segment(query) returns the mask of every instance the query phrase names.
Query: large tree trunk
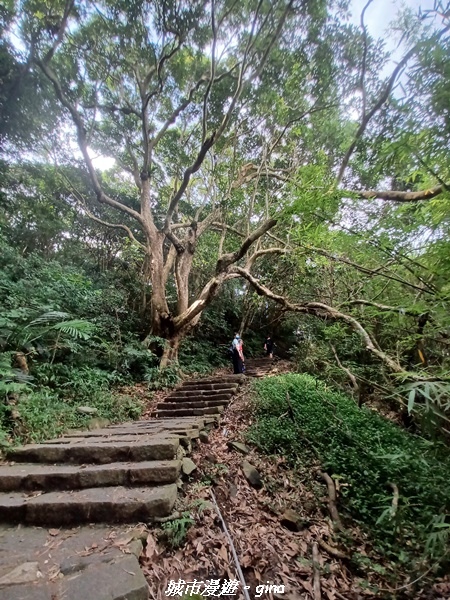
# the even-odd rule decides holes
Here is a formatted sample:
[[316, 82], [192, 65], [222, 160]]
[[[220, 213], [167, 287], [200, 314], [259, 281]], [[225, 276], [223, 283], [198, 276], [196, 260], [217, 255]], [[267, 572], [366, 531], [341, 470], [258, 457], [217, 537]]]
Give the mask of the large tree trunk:
[[178, 352], [180, 344], [184, 336], [180, 331], [172, 337], [166, 341], [166, 345], [161, 359], [160, 366], [161, 369], [165, 368], [170, 365], [178, 361]]

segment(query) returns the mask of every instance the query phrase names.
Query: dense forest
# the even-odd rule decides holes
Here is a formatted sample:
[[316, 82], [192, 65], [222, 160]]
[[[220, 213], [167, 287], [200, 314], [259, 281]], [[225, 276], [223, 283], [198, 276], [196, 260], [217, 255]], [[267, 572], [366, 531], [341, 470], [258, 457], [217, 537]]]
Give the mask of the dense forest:
[[[143, 406], [125, 391], [135, 382], [146, 382], [150, 390], [174, 384], [183, 373], [206, 373], [228, 361], [227, 350], [235, 330], [243, 334], [247, 356], [260, 356], [266, 334], [274, 336], [277, 355], [292, 360], [294, 369], [319, 378], [360, 408], [367, 404], [429, 444], [446, 447], [450, 434], [450, 4], [440, 1], [419, 10], [404, 6], [386, 20], [386, 31], [375, 35], [370, 26], [371, 0], [358, 13], [348, 0], [94, 0], [5, 0], [0, 7], [0, 445], [42, 438], [87, 421], [87, 416], [76, 408], [88, 404], [113, 421], [138, 416]], [[441, 515], [437, 523], [441, 537], [449, 531], [448, 516]]]

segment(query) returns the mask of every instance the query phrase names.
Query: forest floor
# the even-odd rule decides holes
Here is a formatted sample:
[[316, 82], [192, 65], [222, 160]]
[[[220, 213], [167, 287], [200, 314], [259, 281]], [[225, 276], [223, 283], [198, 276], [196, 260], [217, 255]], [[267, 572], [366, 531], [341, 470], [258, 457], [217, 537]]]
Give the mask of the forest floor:
[[[148, 543], [140, 562], [149, 583], [151, 597], [158, 600], [166, 597], [169, 581], [202, 582], [219, 579], [222, 587], [225, 580], [238, 580], [230, 542], [223, 530], [215, 502], [223, 517], [236, 550], [250, 597], [291, 600], [369, 600], [381, 598], [443, 600], [450, 598], [450, 579], [441, 580], [413, 592], [408, 582], [402, 590], [397, 591], [401, 584], [388, 583], [378, 571], [383, 571], [382, 560], [374, 555], [367, 538], [355, 527], [348, 530], [346, 545], [364, 561], [371, 565], [369, 577], [364, 569], [355, 574], [355, 567], [342, 545], [338, 550], [327, 508], [328, 499], [326, 487], [316, 474], [315, 465], [305, 465], [305, 470], [288, 468], [283, 458], [263, 456], [253, 449], [246, 456], [228, 446], [230, 441], [245, 442], [244, 433], [252, 423], [250, 381], [242, 387], [222, 416], [219, 427], [209, 432], [209, 443], [196, 445], [189, 457], [198, 465], [181, 490], [177, 508], [179, 518], [150, 531]], [[260, 490], [249, 485], [242, 471], [242, 460], [248, 460], [261, 474], [264, 484]], [[266, 584], [284, 585], [284, 593], [261, 591]], [[216, 597], [244, 598], [240, 585], [237, 593], [229, 595], [216, 591]], [[290, 509], [298, 519], [296, 526], [284, 516]], [[319, 553], [314, 562], [311, 555], [317, 542]], [[288, 364], [279, 363], [278, 372], [289, 370]], [[148, 416], [159, 397], [153, 399], [147, 410]], [[184, 597], [203, 598], [188, 592]], [[397, 573], [399, 582], [405, 580]]]

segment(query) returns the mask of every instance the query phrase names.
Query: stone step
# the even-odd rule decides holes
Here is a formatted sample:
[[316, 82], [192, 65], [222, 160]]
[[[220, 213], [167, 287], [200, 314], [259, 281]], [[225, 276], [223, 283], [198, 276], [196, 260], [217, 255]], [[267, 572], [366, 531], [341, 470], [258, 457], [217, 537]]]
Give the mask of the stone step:
[[92, 441], [88, 438], [82, 438], [82, 441], [75, 441], [79, 438], [61, 438], [60, 443], [31, 444], [14, 449], [8, 452], [8, 459], [21, 462], [60, 463], [69, 463], [86, 464], [95, 463], [104, 464], [113, 462], [130, 461], [138, 462], [152, 460], [171, 460], [175, 458], [180, 440], [176, 437], [166, 437], [146, 434], [138, 439], [130, 435], [128, 441], [119, 436], [118, 440], [107, 440], [103, 443]]
[[145, 461], [133, 463], [125, 462], [118, 462], [105, 465], [89, 465], [85, 466], [61, 465], [19, 464], [0, 466], [0, 492], [45, 490], [49, 491], [112, 486], [127, 486], [176, 482], [179, 475], [181, 464], [180, 460], [170, 460], [166, 461]]
[[172, 415], [177, 416], [202, 415], [216, 415], [220, 414], [223, 410], [223, 406], [215, 406], [211, 407], [202, 408], [170, 409], [157, 409], [158, 416], [164, 417], [168, 417]]
[[230, 391], [234, 392], [238, 389], [239, 385], [236, 383], [200, 383], [192, 384], [186, 383], [181, 386], [174, 391], [194, 394], [195, 393], [211, 393], [212, 390], [224, 392], [225, 391]]
[[170, 393], [165, 399], [174, 402], [184, 402], [207, 401], [211, 401], [216, 400], [228, 402], [232, 398], [232, 394], [226, 393], [225, 394], [213, 393], [204, 395], [200, 395], [190, 396], [179, 395], [175, 393]]
[[180, 417], [176, 419], [165, 419], [141, 421], [124, 423], [110, 426], [106, 429], [111, 430], [120, 429], [125, 427], [129, 427], [139, 433], [143, 430], [148, 428], [153, 429], [160, 429], [168, 433], [177, 428], [202, 429], [204, 428], [204, 420], [198, 416], [192, 417]]
[[171, 402], [169, 398], [167, 398], [162, 402], [157, 404], [157, 408], [160, 409], [170, 408], [174, 409], [193, 408], [203, 408], [213, 406], [224, 406], [228, 404], [230, 400], [208, 400], [210, 401], [201, 400], [177, 401]]
[[170, 395], [177, 396], [182, 396], [187, 398], [191, 397], [202, 396], [214, 396], [217, 394], [228, 394], [231, 396], [237, 392], [237, 387], [235, 388], [224, 388], [210, 389], [208, 388], [195, 390], [190, 388], [188, 389], [181, 388], [173, 391]]
[[194, 379], [183, 382], [183, 387], [188, 386], [199, 384], [207, 384], [230, 383], [235, 383], [240, 384], [244, 383], [245, 379], [245, 375], [241, 374], [230, 374], [228, 375], [211, 377], [200, 379]]
[[85, 523], [132, 523], [145, 522], [154, 517], [162, 517], [170, 514], [174, 505], [177, 494], [177, 484], [170, 484], [165, 486], [132, 488], [120, 487], [98, 487], [75, 491], [60, 491], [25, 497], [23, 493], [13, 492], [0, 494], [0, 521], [6, 523], [17, 523], [58, 526]]
[[[125, 429], [117, 428], [113, 430], [110, 428], [88, 431], [81, 431], [69, 433], [64, 435], [64, 438], [58, 438], [54, 440], [50, 440], [46, 443], [56, 443], [58, 439], [63, 440], [82, 437], [89, 438], [94, 441], [95, 438], [115, 440], [122, 436], [136, 436], [141, 435], [144, 433], [150, 433], [161, 434], [162, 430], [157, 428], [151, 429], [141, 429], [136, 428], [132, 429]], [[178, 425], [174, 425], [173, 429], [165, 429], [172, 435], [188, 436], [192, 439], [197, 438], [200, 430], [199, 428], [192, 429]]]

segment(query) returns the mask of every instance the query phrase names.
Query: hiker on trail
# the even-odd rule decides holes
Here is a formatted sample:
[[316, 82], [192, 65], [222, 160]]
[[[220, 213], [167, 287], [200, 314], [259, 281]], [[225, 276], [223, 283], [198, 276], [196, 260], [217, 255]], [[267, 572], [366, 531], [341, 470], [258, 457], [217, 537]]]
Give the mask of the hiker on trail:
[[266, 355], [270, 357], [272, 360], [273, 356], [273, 351], [274, 343], [270, 336], [267, 336], [264, 346], [264, 350], [266, 351]]
[[243, 353], [243, 342], [238, 333], [236, 333], [232, 343], [232, 356], [233, 362], [234, 374], [239, 374], [243, 373], [245, 369], [244, 362], [245, 361]]

